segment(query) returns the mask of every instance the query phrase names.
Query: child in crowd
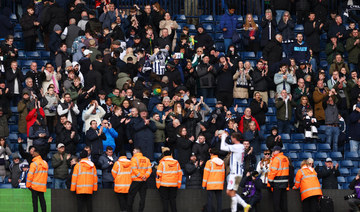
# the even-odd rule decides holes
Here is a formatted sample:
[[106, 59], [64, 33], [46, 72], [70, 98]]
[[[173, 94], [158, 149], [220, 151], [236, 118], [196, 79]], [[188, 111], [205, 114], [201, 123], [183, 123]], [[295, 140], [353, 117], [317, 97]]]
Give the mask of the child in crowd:
[[305, 122], [305, 140], [308, 142], [310, 142], [314, 140], [318, 139], [318, 132], [317, 128], [319, 127], [319, 124], [316, 119], [313, 115], [313, 110], [311, 109], [310, 108], [307, 112], [307, 114], [304, 120]]

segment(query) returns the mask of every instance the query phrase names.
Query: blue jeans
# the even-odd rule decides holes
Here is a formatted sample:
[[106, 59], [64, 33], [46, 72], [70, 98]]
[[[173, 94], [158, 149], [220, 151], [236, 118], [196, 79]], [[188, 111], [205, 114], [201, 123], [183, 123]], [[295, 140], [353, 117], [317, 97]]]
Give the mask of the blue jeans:
[[357, 64], [349, 63], [349, 66], [350, 72], [354, 70], [358, 71], [358, 65]]
[[350, 150], [351, 152], [355, 152], [359, 151], [359, 145], [360, 141], [352, 140], [350, 140]]
[[266, 124], [262, 125], [260, 127], [259, 135], [262, 140], [266, 140], [264, 139], [264, 135], [266, 131]]
[[64, 189], [68, 188], [66, 186], [66, 179], [62, 180], [64, 179], [60, 179], [54, 178], [54, 188], [57, 189]]
[[282, 44], [283, 50], [285, 53], [287, 58], [290, 58], [291, 50], [291, 49], [293, 45], [293, 43], [284, 43]]
[[285, 120], [279, 120], [278, 118], [277, 123], [278, 121], [278, 130], [279, 134], [289, 134], [290, 132], [290, 122], [289, 120], [283, 121]]
[[312, 68], [313, 72], [317, 73], [317, 62], [315, 58], [312, 58], [309, 62], [312, 66]]
[[276, 23], [278, 24], [281, 19], [283, 14], [285, 11], [286, 10], [276, 10]]
[[229, 38], [225, 39], [224, 39], [225, 53], [227, 53], [228, 49], [232, 42], [232, 39], [227, 39]]
[[332, 150], [336, 152], [338, 151], [338, 139], [340, 132], [340, 131], [339, 127], [337, 127], [327, 126], [325, 130], [326, 138], [326, 143], [328, 143], [331, 147], [331, 143], [333, 143], [333, 147]]

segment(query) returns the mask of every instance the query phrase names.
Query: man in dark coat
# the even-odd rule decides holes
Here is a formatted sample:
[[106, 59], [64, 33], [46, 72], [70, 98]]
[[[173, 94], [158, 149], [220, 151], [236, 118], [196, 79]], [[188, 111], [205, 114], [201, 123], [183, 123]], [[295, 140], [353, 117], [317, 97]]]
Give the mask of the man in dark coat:
[[154, 133], [156, 132], [157, 128], [154, 122], [147, 118], [148, 114], [149, 113], [146, 110], [140, 111], [140, 117], [134, 120], [134, 126], [133, 124], [134, 132], [134, 146], [139, 146], [142, 150], [143, 155], [148, 158], [151, 160], [149, 161], [154, 161]]
[[271, 41], [274, 40], [276, 34], [276, 30], [277, 24], [275, 18], [273, 18], [272, 13], [273, 12], [269, 9], [267, 9], [265, 13], [265, 16], [263, 17], [260, 25], [263, 30], [262, 29], [261, 36], [261, 46], [262, 48], [266, 46], [270, 40]]
[[233, 75], [234, 75], [236, 71], [233, 65], [230, 61], [229, 59], [227, 62], [225, 57], [221, 57], [217, 68], [217, 88], [216, 86], [217, 94], [217, 100], [222, 101], [224, 105], [228, 108], [230, 108], [233, 102], [233, 86], [234, 88], [233, 81]]
[[208, 149], [209, 151], [209, 146], [205, 141], [205, 136], [201, 134], [198, 137], [198, 138], [194, 144], [193, 143], [192, 151], [197, 157], [198, 158], [204, 161], [207, 161], [209, 158], [210, 157], [209, 154]]
[[24, 77], [21, 71], [18, 67], [18, 65], [16, 61], [12, 61], [9, 69], [6, 71], [5, 76], [5, 77], [10, 93], [13, 97], [12, 96], [12, 101], [13, 105], [17, 105], [17, 104], [21, 97], [21, 93], [23, 88], [22, 84], [24, 81]]
[[61, 39], [60, 35], [62, 31], [62, 29], [60, 25], [56, 25], [53, 27], [53, 31], [50, 35], [48, 46], [48, 47], [50, 51], [50, 56], [51, 60], [54, 60], [55, 58], [55, 56], [59, 49], [61, 45], [62, 40]]
[[90, 127], [86, 132], [86, 136], [85, 134], [86, 142], [85, 140], [86, 145], [91, 147], [91, 159], [95, 164], [99, 164], [98, 163], [99, 158], [103, 152], [103, 144], [102, 140], [106, 140], [106, 137], [104, 133], [103, 132], [103, 128], [101, 125], [100, 129], [97, 128], [98, 126], [97, 122], [94, 120], [90, 122]]
[[257, 64], [253, 71], [250, 72], [250, 75], [253, 81], [254, 85], [254, 93], [259, 92], [260, 92], [262, 98], [265, 103], [269, 102], [268, 101], [268, 92], [267, 94], [268, 86], [268, 82], [272, 81], [270, 80], [268, 76], [268, 69], [264, 68], [264, 64], [262, 60], [258, 60]]
[[33, 89], [38, 92], [40, 92], [41, 87], [42, 89], [42, 83], [44, 79], [45, 81], [46, 76], [44, 72], [44, 69], [41, 69], [41, 71], [38, 71], [37, 68], [37, 64], [36, 62], [32, 62], [30, 66], [30, 70], [26, 72], [25, 79], [29, 77], [33, 80]]
[[203, 170], [204, 170], [205, 162], [204, 160], [198, 159], [194, 152], [190, 157], [190, 160], [185, 166], [186, 183], [186, 188], [189, 189], [197, 189], [201, 188], [202, 184]]
[[66, 20], [66, 16], [63, 8], [61, 8], [56, 2], [55, 4], [55, 0], [50, 0], [48, 8], [43, 15], [41, 22], [41, 24], [45, 32], [50, 33], [51, 33], [54, 28], [55, 25], [59, 25], [62, 29], [64, 29]]
[[27, 9], [27, 12], [23, 14], [22, 18], [20, 19], [20, 23], [23, 33], [25, 47], [25, 51], [35, 51], [36, 49], [36, 34], [37, 34], [36, 30], [40, 23], [36, 20], [37, 18], [35, 14], [34, 16], [34, 7], [30, 5], [29, 5]]
[[283, 50], [281, 45], [282, 43], [282, 35], [278, 34], [277, 34], [273, 40], [269, 42], [268, 42], [263, 51], [263, 55], [264, 59], [268, 62], [269, 72], [269, 77], [272, 78], [279, 69], [279, 64], [278, 64], [282, 59], [282, 52]]
[[194, 38], [197, 42], [196, 44], [195, 42], [195, 48], [202, 47], [203, 47], [204, 52], [208, 53], [208, 51], [209, 53], [212, 46], [213, 48], [214, 42], [211, 36], [205, 32], [205, 31], [202, 25], [201, 24], [197, 26], [197, 33]]
[[329, 28], [328, 37], [336, 36], [338, 39], [338, 40], [342, 42], [343, 41], [347, 39], [347, 35], [346, 28], [343, 23], [341, 16], [339, 16], [339, 15], [335, 17], [335, 23], [331, 24]]
[[12, 22], [11, 24], [10, 18], [11, 12], [10, 8], [4, 8], [0, 14], [0, 37], [3, 38], [8, 36], [9, 35], [13, 35], [14, 33], [14, 28], [15, 26]]
[[313, 53], [313, 55], [317, 61], [319, 61], [320, 43], [320, 37], [321, 31], [324, 25], [324, 24], [319, 21], [315, 21], [317, 20], [317, 18], [314, 12], [310, 12], [308, 21], [305, 22], [304, 27], [304, 33], [306, 40], [308, 46], [312, 49]]
[[318, 172], [318, 178], [322, 178], [322, 189], [338, 189], [338, 184], [337, 177], [340, 176], [340, 173], [338, 169], [339, 165], [338, 162], [334, 168], [334, 166], [331, 158], [327, 158], [325, 162], [325, 166], [321, 168]]

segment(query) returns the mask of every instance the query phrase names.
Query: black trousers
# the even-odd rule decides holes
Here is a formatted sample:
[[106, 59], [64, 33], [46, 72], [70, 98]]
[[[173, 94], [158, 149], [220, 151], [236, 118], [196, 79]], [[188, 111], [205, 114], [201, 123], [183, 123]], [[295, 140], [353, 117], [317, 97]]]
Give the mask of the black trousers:
[[233, 93], [222, 92], [218, 92], [217, 95], [217, 99], [218, 101], [222, 101], [223, 105], [227, 107], [229, 109], [233, 103]]
[[120, 208], [120, 211], [127, 211], [127, 207], [128, 193], [117, 193], [117, 196]]
[[36, 49], [36, 36], [28, 36], [30, 37], [25, 37], [24, 40], [24, 45], [25, 51], [35, 51]]
[[222, 208], [222, 190], [207, 190], [207, 212], [212, 212], [212, 208], [213, 204], [212, 205], [213, 199], [214, 194], [216, 199], [217, 205], [217, 209], [214, 211], [219, 212], [221, 212]]
[[31, 189], [30, 190], [32, 194], [33, 211], [36, 212], [38, 212], [38, 199], [39, 199], [42, 212], [46, 212], [46, 202], [44, 196], [44, 192], [34, 191], [36, 190]]
[[128, 212], [132, 212], [133, 210], [133, 205], [136, 194], [139, 192], [140, 198], [139, 208], [138, 210], [139, 212], [144, 211], [145, 206], [145, 202], [147, 187], [147, 182], [145, 181], [133, 181], [130, 187], [129, 191], [127, 204], [128, 206]]
[[52, 135], [53, 132], [54, 134], [54, 124], [56, 116], [46, 116], [46, 120], [48, 129], [49, 130], [49, 134]]
[[92, 194], [78, 194], [76, 195], [77, 197], [77, 204], [78, 212], [82, 212], [84, 208], [88, 209], [85, 211], [90, 212], [94, 211], [92, 209]]
[[110, 189], [114, 188], [114, 186], [113, 182], [102, 182], [103, 188], [106, 189]]
[[278, 188], [274, 188], [273, 191], [273, 202], [274, 212], [286, 212], [288, 211], [287, 200], [287, 191], [286, 189]]
[[309, 197], [303, 200], [302, 204], [303, 210], [301, 211], [306, 212], [317, 212], [319, 200], [318, 202], [318, 196], [312, 196], [310, 197]]
[[163, 212], [168, 212], [168, 207], [170, 202], [170, 207], [172, 212], [177, 212], [176, 205], [177, 187], [166, 187], [160, 186], [159, 190], [161, 199], [162, 201], [163, 208]]

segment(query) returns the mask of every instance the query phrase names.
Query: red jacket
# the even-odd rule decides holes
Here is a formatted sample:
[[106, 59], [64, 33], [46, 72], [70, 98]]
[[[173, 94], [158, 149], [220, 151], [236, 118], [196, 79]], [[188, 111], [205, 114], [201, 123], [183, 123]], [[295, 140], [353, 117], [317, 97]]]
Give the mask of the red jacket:
[[[241, 119], [238, 125], [238, 129], [241, 133], [245, 133], [243, 132], [244, 126], [244, 121], [243, 121], [245, 117], [245, 116], [244, 114], [241, 118]], [[256, 130], [260, 131], [260, 128], [258, 123], [255, 118], [251, 116], [251, 121], [254, 121], [256, 125]]]
[[[38, 115], [35, 108], [31, 110], [26, 117], [27, 127], [27, 136], [29, 136], [29, 129], [35, 122], [37, 118], [37, 114]], [[45, 118], [45, 114], [43, 108], [40, 108], [39, 111], [41, 115], [42, 115], [44, 119]]]

